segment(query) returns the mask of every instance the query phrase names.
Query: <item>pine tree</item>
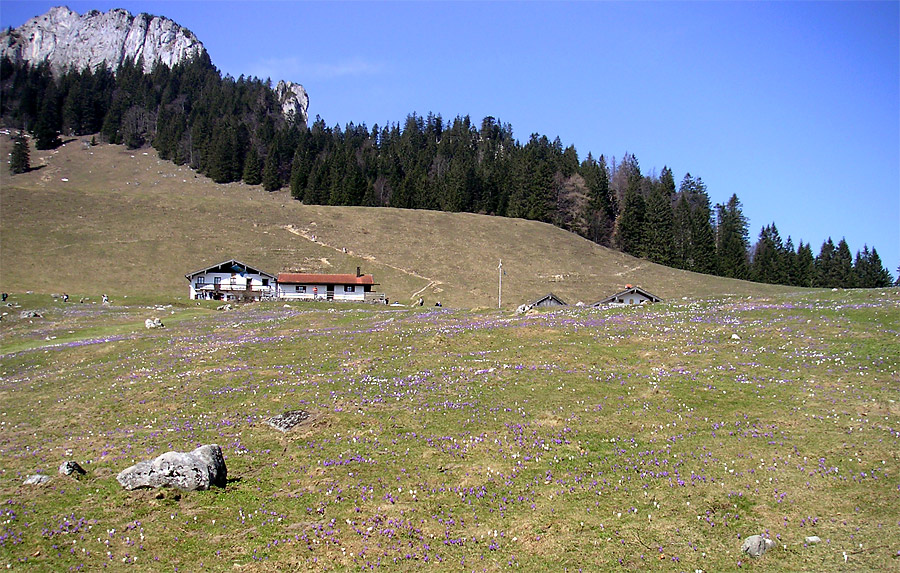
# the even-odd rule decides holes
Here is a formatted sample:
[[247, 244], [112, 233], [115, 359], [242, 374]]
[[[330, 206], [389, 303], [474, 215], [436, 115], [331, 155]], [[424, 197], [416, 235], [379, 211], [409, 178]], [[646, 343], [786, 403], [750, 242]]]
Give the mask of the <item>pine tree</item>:
[[674, 217], [674, 266], [681, 269], [689, 270], [693, 267], [692, 249], [691, 216], [691, 208], [689, 202], [684, 194], [680, 194], [675, 206]]
[[629, 188], [625, 194], [622, 212], [616, 223], [616, 245], [624, 252], [639, 257], [643, 255], [643, 232], [646, 209], [644, 198], [637, 190]]
[[35, 147], [40, 150], [56, 149], [62, 142], [59, 136], [59, 132], [61, 127], [61, 120], [57, 103], [56, 89], [51, 86], [45, 92], [44, 96], [34, 129]]
[[881, 288], [891, 286], [891, 275], [883, 266], [877, 251], [873, 246], [871, 252], [866, 244], [864, 245], [863, 252], [858, 251], [856, 257], [853, 267], [854, 281], [855, 286], [862, 288]]
[[830, 236], [821, 246], [820, 252], [815, 261], [815, 274], [813, 282], [813, 286], [825, 288], [830, 287], [837, 286], [837, 273], [835, 269], [835, 246]]
[[[643, 228], [643, 247], [644, 254], [649, 260], [664, 265], [673, 266], [675, 259], [675, 241], [674, 218], [669, 191], [665, 185], [655, 185], [647, 202]], [[674, 188], [674, 181], [671, 186]]]
[[741, 204], [735, 193], [725, 205], [717, 204], [718, 219], [717, 256], [720, 275], [732, 278], [745, 279], [749, 276], [748, 253], [749, 245], [747, 227], [747, 220], [742, 211]]
[[277, 154], [274, 145], [270, 147], [265, 162], [262, 177], [263, 188], [267, 191], [278, 191], [282, 186], [282, 182], [279, 173], [279, 164]]
[[251, 147], [246, 157], [242, 177], [243, 181], [248, 185], [259, 185], [262, 181], [262, 166], [258, 155], [255, 148]]
[[797, 249], [797, 253], [795, 261], [795, 277], [792, 285], [803, 287], [811, 287], [815, 285], [816, 269], [816, 262], [809, 243], [805, 244], [801, 241]]
[[21, 131], [13, 138], [14, 144], [10, 160], [10, 173], [13, 175], [24, 173], [30, 170], [30, 165], [29, 144], [24, 134]]
[[875, 247], [873, 246], [870, 252], [870, 257], [869, 266], [871, 270], [871, 288], [883, 288], [891, 286], [891, 280], [892, 278], [890, 272], [884, 267]]
[[842, 288], [854, 288], [855, 284], [853, 269], [853, 260], [852, 255], [846, 240], [843, 238], [839, 241], [835, 255], [835, 262], [836, 282], [831, 286], [836, 286]]
[[759, 282], [773, 284], [788, 284], [788, 276], [787, 257], [785, 253], [785, 249], [774, 223], [762, 229], [757, 243], [754, 248], [750, 271], [752, 280]]

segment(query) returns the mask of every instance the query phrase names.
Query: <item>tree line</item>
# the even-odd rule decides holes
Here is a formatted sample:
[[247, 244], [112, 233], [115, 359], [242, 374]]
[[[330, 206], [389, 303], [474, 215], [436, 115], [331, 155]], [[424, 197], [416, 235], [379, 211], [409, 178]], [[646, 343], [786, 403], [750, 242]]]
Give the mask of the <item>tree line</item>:
[[644, 175], [634, 154], [626, 153], [620, 160], [589, 154], [581, 161], [575, 148], [533, 133], [523, 144], [514, 137], [512, 126], [489, 116], [475, 123], [466, 115], [447, 120], [438, 115], [409, 114], [404, 121], [368, 127], [364, 124], [328, 125], [318, 116], [309, 126], [286, 122], [269, 80], [222, 75], [205, 54], [170, 68], [161, 63], [145, 74], [142, 61], [125, 60], [114, 73], [104, 67], [53, 73], [47, 65], [15, 64], [5, 58], [0, 63], [0, 116], [4, 125], [30, 131], [39, 150], [59, 146], [61, 136], [98, 134], [103, 141], [136, 148], [151, 144], [162, 158], [193, 168], [218, 183], [241, 181], [273, 191], [288, 186], [293, 197], [307, 204], [377, 206], [471, 212], [548, 222], [600, 244], [674, 268], [761, 282], [810, 287], [886, 287], [892, 282], [874, 247], [865, 246], [853, 259], [846, 241], [825, 240], [815, 258], [810, 244], [782, 241], [774, 223], [763, 228], [755, 245], [750, 243], [747, 220], [736, 194], [723, 204], [712, 205], [703, 180], [687, 173], [677, 185], [671, 168]]

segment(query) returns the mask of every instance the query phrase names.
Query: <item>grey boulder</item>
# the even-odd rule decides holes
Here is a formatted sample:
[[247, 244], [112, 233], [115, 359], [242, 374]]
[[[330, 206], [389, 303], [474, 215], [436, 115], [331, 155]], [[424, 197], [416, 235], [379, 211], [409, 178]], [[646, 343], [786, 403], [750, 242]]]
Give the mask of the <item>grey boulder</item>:
[[753, 535], [745, 539], [741, 547], [741, 553], [747, 553], [751, 557], [756, 558], [761, 556], [769, 549], [773, 548], [776, 545], [774, 540], [764, 538], [760, 535]]
[[167, 452], [152, 460], [143, 461], [120, 472], [116, 479], [127, 491], [141, 488], [174, 487], [187, 491], [208, 489], [212, 486], [226, 487], [227, 471], [221, 449], [217, 444], [211, 444], [202, 446], [190, 452]]

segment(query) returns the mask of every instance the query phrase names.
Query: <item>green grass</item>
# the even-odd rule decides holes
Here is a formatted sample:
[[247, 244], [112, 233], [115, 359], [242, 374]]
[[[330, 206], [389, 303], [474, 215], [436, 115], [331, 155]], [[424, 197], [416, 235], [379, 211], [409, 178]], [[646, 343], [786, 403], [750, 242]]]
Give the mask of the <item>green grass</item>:
[[[890, 570], [898, 564], [900, 529], [896, 515], [900, 413], [897, 401], [900, 291], [803, 292], [758, 299], [722, 297], [612, 310], [571, 309], [521, 317], [502, 312], [258, 303], [226, 312], [188, 305], [166, 307], [164, 330], [144, 330], [142, 320], [157, 311], [151, 299], [122, 299], [109, 306], [52, 302], [47, 295], [14, 295], [19, 305], [46, 310], [42, 318], [3, 317], [0, 347], [0, 565], [39, 571], [110, 568], [136, 570], [367, 570], [705, 570]], [[206, 443], [220, 443], [227, 458], [229, 485], [206, 492], [123, 491], [114, 476], [133, 462]], [[263, 423], [270, 416], [297, 407], [313, 414], [306, 424], [284, 435]], [[739, 554], [742, 538], [759, 532], [777, 540], [779, 546], [757, 561]], [[80, 480], [56, 475], [58, 465], [74, 458], [89, 471]], [[45, 487], [22, 486], [25, 477], [40, 471], [55, 476]], [[811, 534], [823, 538], [819, 545], [804, 544]], [[66, 343], [45, 337], [63, 331]]]

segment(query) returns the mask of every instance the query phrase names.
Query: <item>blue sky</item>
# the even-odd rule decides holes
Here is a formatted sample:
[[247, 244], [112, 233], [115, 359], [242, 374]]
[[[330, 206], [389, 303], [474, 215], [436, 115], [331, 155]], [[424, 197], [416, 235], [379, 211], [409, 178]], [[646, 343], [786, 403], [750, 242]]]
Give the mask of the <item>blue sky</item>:
[[[402, 121], [409, 113], [471, 116], [476, 123], [489, 114], [511, 125], [520, 142], [536, 132], [575, 146], [581, 159], [590, 153], [618, 158], [633, 152], [646, 175], [669, 165], [679, 182], [687, 171], [705, 181], [714, 204], [737, 194], [749, 219], [751, 242], [755, 242], [762, 226], [775, 222], [782, 237], [811, 243], [815, 255], [826, 238], [846, 238], [854, 254], [866, 244], [876, 247], [885, 265], [895, 276], [900, 260], [900, 2], [301, 2], [79, 1], [66, 4], [78, 13], [117, 7], [169, 17], [194, 32], [205, 45], [215, 65], [225, 73], [295, 81], [304, 85], [310, 96], [310, 115], [320, 115], [329, 125], [365, 122], [369, 127]], [[0, 25], [16, 27], [60, 2], [0, 0]]]

